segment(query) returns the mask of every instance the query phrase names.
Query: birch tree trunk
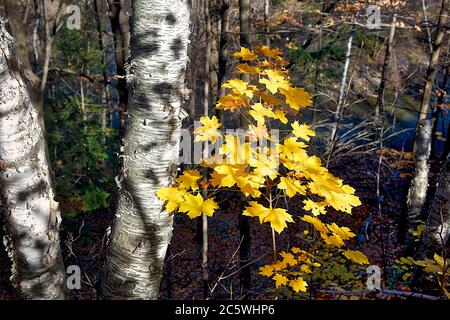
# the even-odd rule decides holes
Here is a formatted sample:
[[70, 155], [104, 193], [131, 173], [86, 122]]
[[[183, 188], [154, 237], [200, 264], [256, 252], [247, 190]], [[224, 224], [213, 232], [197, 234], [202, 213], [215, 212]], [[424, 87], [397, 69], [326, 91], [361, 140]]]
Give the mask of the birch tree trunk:
[[162, 210], [162, 202], [157, 198], [155, 193], [160, 187], [170, 185], [176, 173], [178, 162], [181, 121], [184, 113], [182, 107], [186, 93], [184, 85], [189, 31], [189, 13], [187, 0], [134, 0], [133, 5], [133, 19], [131, 37], [131, 56], [130, 73], [128, 80], [130, 95], [123, 149], [123, 166], [120, 179], [118, 207], [113, 225], [106, 262], [103, 272], [102, 297], [106, 299], [158, 299], [164, 259], [172, 234], [173, 217]]
[[417, 149], [415, 153], [415, 169], [413, 178], [408, 192], [407, 201], [408, 212], [407, 210], [406, 224], [407, 230], [405, 238], [405, 253], [410, 256], [414, 250], [414, 239], [412, 232], [416, 230], [422, 215], [426, 199], [428, 186], [429, 168], [428, 162], [431, 149], [432, 127], [432, 120], [421, 120], [419, 127]]
[[433, 50], [430, 59], [425, 81], [425, 84], [422, 96], [421, 105], [419, 112], [418, 120], [416, 130], [416, 138], [414, 142], [414, 151], [417, 146], [418, 132], [420, 120], [426, 119], [429, 111], [429, 107], [434, 81], [436, 76], [438, 63], [444, 36], [447, 30], [445, 25], [447, 17], [448, 9], [448, 0], [442, 0], [438, 23], [433, 45]]
[[354, 20], [352, 24], [352, 29], [349, 37], [347, 43], [347, 48], [342, 78], [340, 86], [337, 104], [334, 116], [334, 122], [331, 129], [329, 142], [328, 149], [328, 155], [326, 165], [328, 167], [335, 146], [337, 133], [341, 120], [344, 101], [345, 95], [345, 90], [347, 86], [347, 79], [348, 71], [350, 63], [353, 41], [356, 31], [356, 25]]
[[65, 299], [64, 283], [65, 273], [60, 249], [59, 232], [61, 217], [57, 202], [53, 198], [53, 191], [46, 154], [44, 135], [38, 119], [38, 113], [31, 101], [26, 84], [23, 82], [20, 67], [16, 57], [13, 38], [8, 34], [5, 28], [5, 22], [0, 16], [0, 183], [6, 234], [4, 241], [8, 254], [12, 262], [11, 279], [13, 284], [26, 299]]
[[450, 154], [448, 154], [445, 162], [439, 175], [436, 191], [428, 218], [427, 217], [426, 226], [422, 235], [421, 242], [417, 250], [416, 255], [416, 259], [423, 259], [427, 257], [431, 258], [435, 252], [444, 257], [445, 247], [450, 235]]

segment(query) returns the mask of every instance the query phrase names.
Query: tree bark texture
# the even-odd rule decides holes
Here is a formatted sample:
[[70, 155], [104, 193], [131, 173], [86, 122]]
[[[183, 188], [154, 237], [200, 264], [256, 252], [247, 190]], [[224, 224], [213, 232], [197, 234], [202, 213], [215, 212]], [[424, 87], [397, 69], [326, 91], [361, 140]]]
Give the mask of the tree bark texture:
[[416, 230], [422, 217], [423, 209], [426, 199], [428, 186], [429, 172], [429, 166], [428, 161], [430, 156], [432, 132], [432, 120], [421, 120], [419, 127], [417, 149], [415, 155], [415, 169], [413, 178], [408, 192], [407, 201], [407, 207], [406, 228], [407, 232], [405, 238], [405, 252], [408, 254], [412, 254], [414, 247], [414, 239], [412, 232]]
[[187, 0], [133, 0], [131, 42], [131, 60], [129, 74], [127, 81], [130, 89], [130, 99], [126, 122], [126, 131], [123, 142], [123, 166], [119, 184], [119, 200], [110, 240], [106, 263], [103, 271], [102, 296], [107, 299], [158, 299], [164, 259], [172, 234], [173, 216], [166, 213], [162, 208], [162, 203], [155, 194], [158, 189], [171, 184], [177, 172], [181, 123], [185, 113], [182, 109], [186, 94], [185, 85], [185, 76], [189, 30], [189, 13]]
[[386, 48], [385, 56], [383, 65], [381, 78], [378, 95], [376, 103], [375, 112], [375, 120], [379, 120], [381, 115], [384, 111], [384, 96], [386, 85], [388, 78], [390, 63], [392, 59], [392, 50], [395, 36], [397, 15], [394, 12], [393, 16]]
[[418, 143], [418, 131], [420, 123], [420, 120], [426, 119], [429, 111], [429, 107], [434, 81], [436, 76], [438, 63], [442, 45], [445, 34], [447, 29], [445, 25], [447, 19], [448, 9], [448, 0], [442, 0], [441, 5], [438, 24], [437, 25], [437, 30], [435, 34], [432, 54], [431, 54], [428, 68], [425, 80], [425, 84], [422, 96], [417, 125], [416, 132], [416, 137], [414, 145], [414, 148], [416, 148]]
[[445, 246], [448, 241], [450, 233], [450, 155], [449, 153], [440, 173], [437, 184], [436, 191], [431, 208], [430, 212], [427, 219], [425, 229], [422, 235], [421, 242], [416, 253], [416, 258], [420, 259], [433, 257], [434, 252], [444, 257]]
[[0, 186], [6, 235], [3, 241], [12, 263], [12, 283], [26, 299], [65, 299], [64, 283], [65, 273], [60, 249], [59, 230], [61, 219], [58, 203], [54, 201], [54, 197], [47, 158], [43, 131], [38, 119], [38, 112], [32, 104], [19, 62], [16, 57], [13, 39], [5, 29], [5, 21], [0, 17]]

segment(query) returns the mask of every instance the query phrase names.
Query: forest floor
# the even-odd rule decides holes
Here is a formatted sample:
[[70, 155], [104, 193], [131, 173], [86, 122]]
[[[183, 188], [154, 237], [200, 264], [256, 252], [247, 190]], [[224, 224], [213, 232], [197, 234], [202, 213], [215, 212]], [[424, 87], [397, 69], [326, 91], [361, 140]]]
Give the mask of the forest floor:
[[[386, 149], [383, 153], [384, 164], [381, 168], [381, 214], [378, 210], [377, 183], [378, 156], [374, 154], [355, 159], [348, 159], [340, 166], [330, 169], [333, 173], [355, 188], [362, 202], [361, 206], [354, 209], [352, 215], [343, 213], [329, 212], [330, 219], [341, 225], [349, 227], [358, 235], [349, 247], [363, 251], [369, 257], [370, 263], [389, 267], [402, 253], [402, 213], [405, 205], [404, 201], [413, 167], [411, 160], [405, 160], [405, 154], [392, 149]], [[240, 240], [237, 226], [238, 216], [242, 209], [239, 199], [232, 199], [233, 195], [225, 194], [216, 198], [222, 207], [209, 222], [209, 276], [210, 288], [217, 284], [211, 297], [215, 299], [242, 299], [239, 283], [239, 255], [232, 256], [239, 247]], [[62, 245], [66, 265], [76, 264], [82, 268], [82, 289], [74, 292], [75, 299], [96, 299], [96, 285], [104, 259], [106, 247], [106, 230], [112, 218], [111, 212], [101, 211], [93, 213], [80, 215], [76, 224], [66, 220], [62, 236], [63, 240]], [[197, 221], [191, 221], [184, 215], [176, 214], [174, 233], [170, 247], [161, 286], [161, 299], [203, 299], [203, 291], [201, 257], [201, 246], [196, 235]], [[250, 299], [272, 299], [274, 294], [274, 281], [258, 275], [258, 267], [272, 262], [272, 244], [271, 231], [268, 224], [260, 224], [257, 218], [251, 218], [251, 265], [252, 285], [249, 293]], [[0, 255], [0, 299], [17, 299], [18, 295], [9, 283], [10, 263], [3, 249]], [[290, 224], [290, 228], [277, 237], [277, 246], [279, 250], [285, 250], [292, 246], [298, 246], [297, 242], [302, 231], [301, 223]], [[290, 211], [295, 216], [301, 213], [301, 203], [289, 202]], [[327, 299], [334, 298], [328, 294], [322, 294], [314, 298]], [[217, 283], [220, 274], [226, 278]]]

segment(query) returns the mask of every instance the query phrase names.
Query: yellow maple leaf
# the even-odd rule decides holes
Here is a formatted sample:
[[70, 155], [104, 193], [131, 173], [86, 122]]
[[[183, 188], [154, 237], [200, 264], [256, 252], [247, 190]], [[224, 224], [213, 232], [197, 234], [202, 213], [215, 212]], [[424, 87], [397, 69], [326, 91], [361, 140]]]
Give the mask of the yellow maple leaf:
[[220, 98], [216, 106], [217, 109], [229, 110], [233, 112], [238, 109], [242, 107], [248, 107], [250, 103], [250, 100], [246, 97], [239, 95], [228, 94]]
[[311, 274], [312, 272], [310, 268], [307, 264], [303, 264], [302, 266], [301, 264], [300, 270], [308, 274]]
[[210, 217], [213, 216], [215, 209], [218, 209], [218, 206], [214, 199], [208, 199], [204, 200], [200, 194], [194, 195], [188, 194], [184, 196], [185, 201], [180, 204], [179, 212], [185, 212], [192, 219], [200, 216], [203, 214]]
[[302, 142], [298, 142], [296, 138], [295, 137], [291, 137], [284, 140], [283, 144], [279, 145], [278, 146], [282, 156], [287, 159], [295, 161], [301, 161], [306, 159], [307, 158], [307, 154], [305, 150], [304, 149], [308, 146]]
[[345, 227], [340, 227], [335, 223], [331, 223], [333, 224], [327, 224], [328, 229], [333, 233], [340, 236], [344, 241], [347, 240], [348, 240], [356, 236], [349, 228]]
[[283, 104], [283, 102], [279, 99], [266, 91], [261, 91], [263, 92], [258, 92], [257, 94], [265, 104], [267, 104], [271, 106], [279, 106]]
[[274, 271], [274, 267], [271, 265], [266, 265], [259, 268], [259, 274], [266, 277], [270, 277], [272, 276]]
[[249, 160], [249, 165], [254, 168], [253, 173], [258, 176], [264, 177], [268, 176], [273, 181], [279, 174], [278, 170], [279, 164], [276, 157], [271, 156], [264, 148], [261, 152], [257, 152], [257, 150], [253, 149], [251, 150], [253, 151]]
[[255, 49], [257, 52], [261, 52], [264, 55], [268, 57], [273, 58], [279, 57], [282, 53], [281, 49], [277, 48], [271, 48], [268, 46], [264, 45], [260, 47], [256, 47]]
[[249, 66], [251, 65], [244, 63], [246, 64], [238, 64], [236, 68], [239, 73], [246, 74], [244, 73], [253, 74], [258, 74], [260, 73], [260, 69], [259, 68], [254, 66]]
[[292, 133], [298, 138], [300, 138], [306, 141], [310, 141], [310, 136], [316, 136], [316, 134], [309, 126], [305, 124], [299, 125], [298, 121], [295, 121], [295, 122], [291, 124], [293, 130]]
[[288, 119], [286, 117], [286, 113], [282, 110], [275, 110], [274, 113], [274, 118], [280, 120], [283, 124], [287, 124], [288, 123]]
[[326, 203], [321, 202], [319, 203], [315, 202], [310, 199], [306, 199], [302, 202], [305, 204], [303, 208], [304, 210], [312, 212], [314, 216], [317, 216], [321, 214], [326, 214]]
[[301, 185], [301, 182], [297, 180], [294, 180], [288, 177], [282, 177], [280, 178], [280, 182], [278, 185], [278, 189], [285, 190], [286, 190], [286, 195], [289, 197], [293, 197], [298, 193], [305, 195], [306, 193], [306, 187]]
[[367, 256], [363, 253], [359, 251], [355, 250], [347, 250], [343, 253], [346, 258], [355, 262], [356, 263], [363, 265], [365, 264], [369, 264], [369, 262]]
[[272, 110], [269, 109], [264, 107], [261, 103], [256, 103], [250, 106], [252, 110], [249, 111], [250, 116], [254, 118], [257, 122], [259, 124], [263, 124], [265, 121], [265, 117], [275, 118], [275, 115]]
[[270, 140], [270, 139], [266, 125], [262, 123], [257, 123], [257, 125], [256, 126], [251, 124], [249, 124], [249, 132], [248, 137], [250, 141], [260, 141], [264, 139], [266, 139]]
[[326, 244], [334, 246], [339, 247], [345, 246], [345, 244], [341, 237], [338, 235], [334, 234], [330, 236], [329, 236], [325, 234], [321, 233], [321, 236]]
[[226, 156], [226, 163], [231, 164], [248, 164], [251, 152], [251, 148], [250, 143], [241, 141], [241, 137], [229, 134], [224, 136], [224, 143], [219, 150], [219, 154]]
[[301, 292], [306, 292], [306, 287], [308, 286], [306, 282], [304, 281], [302, 277], [298, 277], [297, 279], [289, 281], [289, 286], [296, 292], [303, 291]]
[[287, 285], [288, 281], [288, 278], [278, 273], [276, 273], [272, 279], [275, 280], [275, 284], [277, 288], [283, 285]]
[[287, 90], [290, 88], [290, 84], [288, 80], [287, 81], [286, 76], [282, 71], [278, 70], [273, 70], [269, 69], [264, 71], [264, 73], [269, 78], [263, 78], [258, 81], [262, 84], [265, 84], [267, 88], [272, 94], [276, 94], [280, 88], [282, 90]]
[[237, 183], [237, 179], [243, 175], [244, 171], [242, 166], [231, 165], [227, 164], [222, 164], [224, 165], [215, 166], [214, 171], [218, 173], [221, 176], [215, 176], [221, 181], [218, 181], [218, 186], [224, 187], [228, 187], [229, 188], [233, 186]]
[[197, 183], [201, 176], [198, 170], [185, 170], [183, 174], [176, 179], [176, 180], [179, 184], [180, 187], [186, 189], [186, 190], [190, 188], [194, 191], [199, 189], [197, 188], [199, 188]]
[[283, 259], [282, 263], [286, 265], [293, 266], [297, 265], [298, 262], [295, 258], [293, 254], [282, 251], [280, 254], [283, 258]]
[[433, 257], [436, 262], [440, 267], [444, 268], [445, 264], [444, 258], [438, 254], [436, 252]]
[[259, 189], [263, 186], [265, 181], [264, 177], [263, 177], [256, 175], [252, 172], [251, 174], [243, 173], [239, 175], [241, 176], [236, 177], [236, 181], [237, 185], [244, 194], [246, 196], [251, 196], [255, 198], [256, 198], [260, 197], [261, 193]]
[[244, 61], [252, 61], [256, 59], [257, 59], [257, 55], [252, 51], [247, 48], [243, 47], [242, 46], [240, 52], [237, 52], [233, 54], [233, 56], [240, 59]]
[[165, 210], [169, 213], [173, 212], [179, 208], [179, 204], [184, 201], [183, 197], [186, 193], [186, 191], [173, 187], [163, 187], [157, 190], [156, 194], [159, 199], [166, 201], [165, 206]]
[[315, 217], [313, 217], [309, 215], [305, 215], [300, 219], [302, 220], [309, 223], [313, 225], [316, 230], [321, 233], [326, 234], [328, 233], [328, 230], [326, 226], [322, 221]]
[[287, 222], [294, 222], [291, 215], [287, 213], [286, 209], [278, 208], [267, 208], [258, 203], [254, 201], [249, 202], [250, 206], [245, 208], [243, 215], [253, 217], [259, 217], [261, 223], [267, 222], [271, 224], [271, 227], [278, 233], [282, 233], [283, 229], [287, 227]]
[[312, 105], [311, 95], [302, 88], [298, 88], [290, 87], [286, 88], [284, 87], [280, 89], [280, 91], [286, 98], [286, 103], [293, 109], [298, 111], [301, 107], [308, 107]]
[[236, 78], [235, 79], [231, 79], [222, 85], [223, 88], [227, 88], [232, 90], [232, 91], [235, 95], [246, 96], [251, 99], [252, 99], [254, 94], [253, 90], [253, 86], [249, 86], [248, 83]]
[[207, 116], [205, 116], [199, 119], [202, 124], [203, 125], [195, 130], [194, 129], [194, 134], [197, 135], [195, 139], [196, 142], [201, 141], [211, 141], [213, 144], [216, 140], [221, 134], [219, 130], [217, 129], [221, 127], [221, 125], [215, 115], [211, 118]]

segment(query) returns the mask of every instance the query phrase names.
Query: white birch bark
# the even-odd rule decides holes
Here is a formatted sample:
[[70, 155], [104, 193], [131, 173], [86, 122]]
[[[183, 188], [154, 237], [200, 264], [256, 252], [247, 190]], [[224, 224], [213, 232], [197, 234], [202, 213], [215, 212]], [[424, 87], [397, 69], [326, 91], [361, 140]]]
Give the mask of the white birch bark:
[[415, 169], [413, 178], [408, 192], [407, 201], [408, 210], [406, 219], [407, 225], [407, 233], [405, 239], [405, 252], [408, 254], [412, 253], [414, 249], [414, 239], [412, 232], [416, 230], [422, 216], [427, 194], [429, 175], [429, 162], [428, 164], [431, 149], [432, 127], [432, 120], [421, 120], [419, 126], [417, 148], [415, 155]]
[[123, 166], [120, 181], [119, 201], [108, 250], [106, 263], [103, 271], [102, 298], [109, 299], [154, 299], [158, 297], [164, 259], [172, 234], [173, 217], [162, 210], [162, 203], [154, 193], [161, 187], [170, 185], [177, 170], [178, 162], [181, 123], [184, 113], [181, 107], [186, 93], [184, 85], [190, 20], [187, 0], [134, 0], [133, 5], [131, 43], [131, 62], [128, 80], [130, 91], [130, 101], [126, 122], [126, 131], [123, 142]]
[[64, 280], [65, 274], [61, 255], [59, 237], [59, 229], [61, 218], [57, 203], [53, 199], [53, 192], [45, 149], [45, 142], [42, 128], [39, 123], [37, 111], [31, 102], [26, 84], [22, 80], [20, 68], [15, 54], [14, 41], [5, 28], [5, 22], [0, 16], [0, 180], [2, 207], [6, 233], [4, 240], [5, 247], [12, 262], [12, 283], [26, 299], [61, 299], [65, 298]]
[[417, 250], [416, 255], [417, 259], [431, 258], [435, 252], [442, 256], [445, 256], [446, 245], [450, 235], [450, 154], [448, 154], [445, 162], [442, 167], [436, 187], [436, 191], [430, 211], [426, 222], [426, 226], [421, 238], [421, 242]]

